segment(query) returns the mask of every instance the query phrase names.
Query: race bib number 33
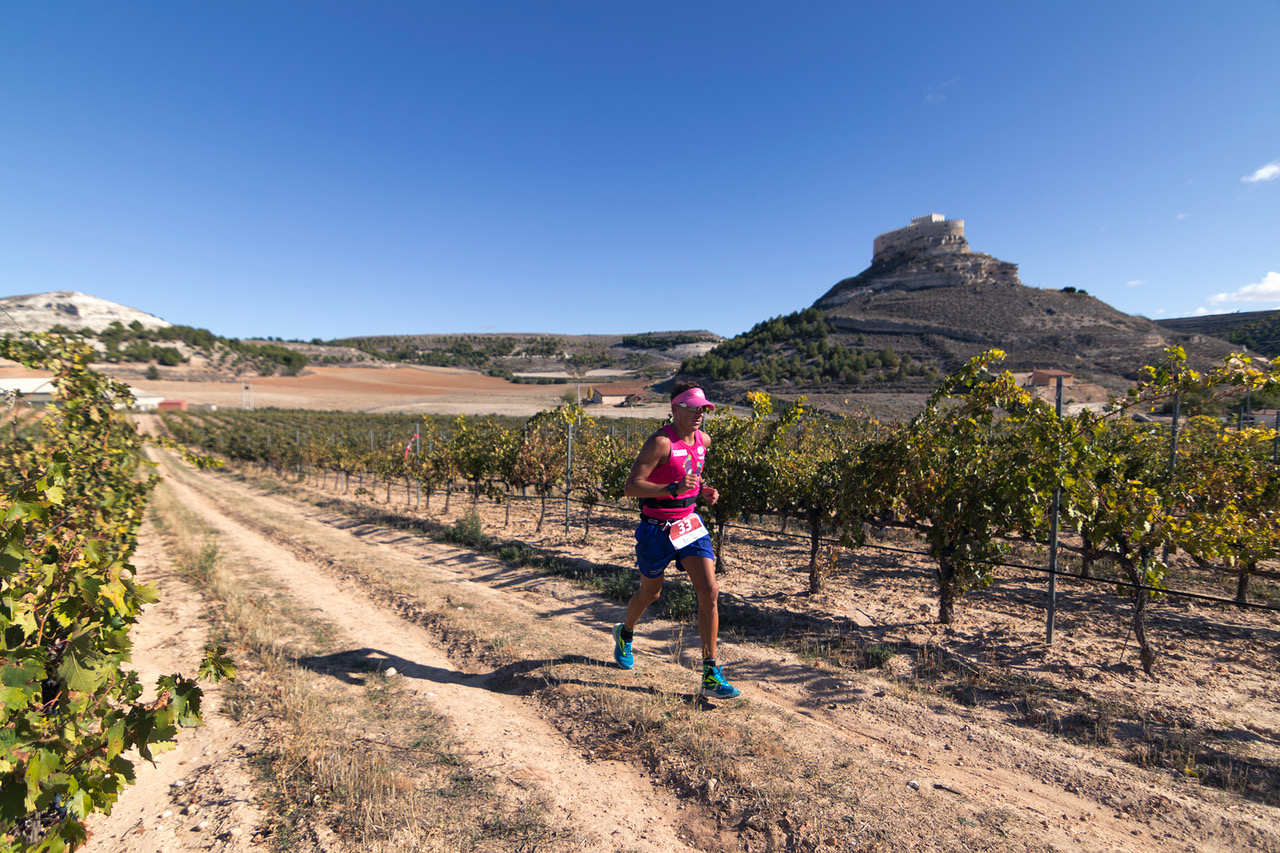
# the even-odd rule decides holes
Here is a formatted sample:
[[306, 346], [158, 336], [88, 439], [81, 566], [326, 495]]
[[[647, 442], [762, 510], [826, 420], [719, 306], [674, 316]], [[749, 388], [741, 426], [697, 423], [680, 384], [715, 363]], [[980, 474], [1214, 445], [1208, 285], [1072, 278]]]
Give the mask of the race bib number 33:
[[700, 516], [695, 512], [686, 517], [671, 523], [669, 529], [670, 540], [676, 549], [682, 548], [707, 535], [707, 531]]

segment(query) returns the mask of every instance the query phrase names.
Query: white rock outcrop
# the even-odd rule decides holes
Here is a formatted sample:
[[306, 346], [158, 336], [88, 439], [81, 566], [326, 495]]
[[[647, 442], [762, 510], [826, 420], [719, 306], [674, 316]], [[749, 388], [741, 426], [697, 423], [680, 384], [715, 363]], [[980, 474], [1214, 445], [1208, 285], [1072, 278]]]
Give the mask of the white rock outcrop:
[[172, 325], [163, 319], [136, 309], [83, 293], [71, 291], [59, 291], [30, 295], [0, 297], [0, 333], [42, 332], [60, 324], [76, 331], [87, 327], [98, 333], [117, 320], [126, 327], [136, 321], [146, 328], [155, 329]]

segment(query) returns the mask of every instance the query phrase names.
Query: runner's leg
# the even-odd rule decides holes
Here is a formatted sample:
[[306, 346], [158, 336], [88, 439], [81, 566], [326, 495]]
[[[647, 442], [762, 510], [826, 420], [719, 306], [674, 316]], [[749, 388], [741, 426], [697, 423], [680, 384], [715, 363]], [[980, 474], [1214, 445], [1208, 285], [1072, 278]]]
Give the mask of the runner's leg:
[[632, 631], [648, 606], [657, 601], [662, 591], [663, 577], [650, 578], [642, 574], [640, 578], [640, 585], [629, 601], [623, 623], [628, 630]]
[[690, 556], [681, 560], [681, 566], [688, 574], [698, 599], [698, 627], [701, 640], [704, 660], [715, 658], [718, 632], [718, 582], [715, 575], [715, 563], [710, 557]]

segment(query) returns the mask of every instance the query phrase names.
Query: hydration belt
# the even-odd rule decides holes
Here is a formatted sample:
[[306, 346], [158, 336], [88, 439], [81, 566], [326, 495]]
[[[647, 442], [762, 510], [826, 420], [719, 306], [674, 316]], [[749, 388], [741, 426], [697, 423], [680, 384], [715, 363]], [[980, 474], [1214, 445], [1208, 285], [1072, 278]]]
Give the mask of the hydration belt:
[[646, 508], [675, 509], [681, 509], [694, 505], [697, 499], [697, 495], [680, 499], [672, 498], [645, 498], [641, 500], [641, 506]]

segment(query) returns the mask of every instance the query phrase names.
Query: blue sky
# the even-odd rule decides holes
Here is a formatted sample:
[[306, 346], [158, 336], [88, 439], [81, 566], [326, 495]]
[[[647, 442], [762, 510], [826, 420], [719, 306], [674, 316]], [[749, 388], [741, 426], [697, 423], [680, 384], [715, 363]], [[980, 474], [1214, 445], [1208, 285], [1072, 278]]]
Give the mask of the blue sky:
[[231, 337], [327, 338], [371, 334], [481, 332], [619, 333], [700, 327], [731, 336], [763, 319], [807, 307], [836, 282], [868, 266], [873, 237], [933, 211], [964, 220], [971, 248], [1018, 264], [1026, 286], [1083, 288], [1121, 310], [1155, 318], [1280, 307], [1280, 12], [1275, 0], [1072, 3], [784, 2], [331, 2], [50, 2], [0, 5], [0, 296], [74, 289]]

